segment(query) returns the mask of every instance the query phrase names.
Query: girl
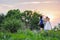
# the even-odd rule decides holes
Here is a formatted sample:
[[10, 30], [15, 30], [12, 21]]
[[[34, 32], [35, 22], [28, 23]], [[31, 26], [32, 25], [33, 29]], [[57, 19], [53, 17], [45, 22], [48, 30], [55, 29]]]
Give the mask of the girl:
[[46, 23], [44, 27], [44, 30], [51, 30], [52, 28], [51, 24], [50, 23], [50, 18], [48, 17], [47, 16], [45, 20], [46, 22]]

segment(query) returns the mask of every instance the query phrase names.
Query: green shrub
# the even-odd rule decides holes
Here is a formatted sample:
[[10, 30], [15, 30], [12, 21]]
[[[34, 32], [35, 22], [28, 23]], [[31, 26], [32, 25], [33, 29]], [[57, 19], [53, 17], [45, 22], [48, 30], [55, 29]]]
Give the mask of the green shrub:
[[20, 28], [21, 30], [24, 26], [24, 24], [21, 20], [15, 19], [7, 19], [6, 21], [5, 19], [1, 25], [5, 30], [12, 32], [18, 32], [16, 31]]

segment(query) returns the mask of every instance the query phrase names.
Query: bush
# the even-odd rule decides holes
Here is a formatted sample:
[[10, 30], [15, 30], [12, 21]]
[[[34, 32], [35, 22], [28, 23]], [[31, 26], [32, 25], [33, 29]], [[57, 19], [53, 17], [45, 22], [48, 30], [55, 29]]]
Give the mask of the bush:
[[15, 10], [16, 9], [12, 10], [9, 10], [7, 14], [6, 16], [5, 14], [5, 17], [1, 24], [1, 28], [8, 31], [13, 32], [17, 32], [18, 29], [20, 29], [24, 28], [24, 24], [21, 20], [21, 14], [19, 9]]
[[21, 30], [24, 26], [24, 24], [21, 20], [15, 19], [7, 19], [6, 21], [5, 19], [1, 25], [5, 30], [12, 32], [18, 32], [16, 31], [20, 28]]

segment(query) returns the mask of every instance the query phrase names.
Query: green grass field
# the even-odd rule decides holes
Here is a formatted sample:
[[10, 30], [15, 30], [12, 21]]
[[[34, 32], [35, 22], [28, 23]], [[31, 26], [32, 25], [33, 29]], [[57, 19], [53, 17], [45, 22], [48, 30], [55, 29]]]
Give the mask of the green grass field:
[[16, 33], [12, 33], [4, 32], [0, 32], [0, 40], [60, 40], [60, 31], [44, 31], [40, 32], [34, 31], [36, 32], [28, 30], [23, 31], [25, 30], [20, 30]]

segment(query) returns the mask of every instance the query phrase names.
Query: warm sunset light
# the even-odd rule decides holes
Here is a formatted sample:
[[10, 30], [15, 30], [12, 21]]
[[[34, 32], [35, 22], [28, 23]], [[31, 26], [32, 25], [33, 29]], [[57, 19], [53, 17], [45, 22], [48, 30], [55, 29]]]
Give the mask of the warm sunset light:
[[53, 16], [53, 15], [48, 15], [48, 16], [52, 21], [54, 17]]
[[55, 15], [53, 15], [53, 12], [45, 11], [41, 11], [44, 16], [48, 16], [50, 19], [50, 21], [53, 21]]
[[[44, 15], [49, 17], [51, 22], [53, 23], [53, 27], [54, 26], [59, 23], [60, 23], [60, 0], [9, 0], [11, 1], [7, 0], [0, 0], [0, 15], [2, 13], [6, 14], [9, 10], [14, 9], [19, 9], [20, 11], [27, 10], [34, 10], [41, 14], [42, 13]], [[55, 25], [54, 23], [55, 21]]]
[[0, 40], [60, 40], [60, 0], [0, 0]]
[[55, 16], [50, 13], [47, 13], [46, 17], [47, 15], [50, 19], [50, 21], [53, 21], [54, 17]]

